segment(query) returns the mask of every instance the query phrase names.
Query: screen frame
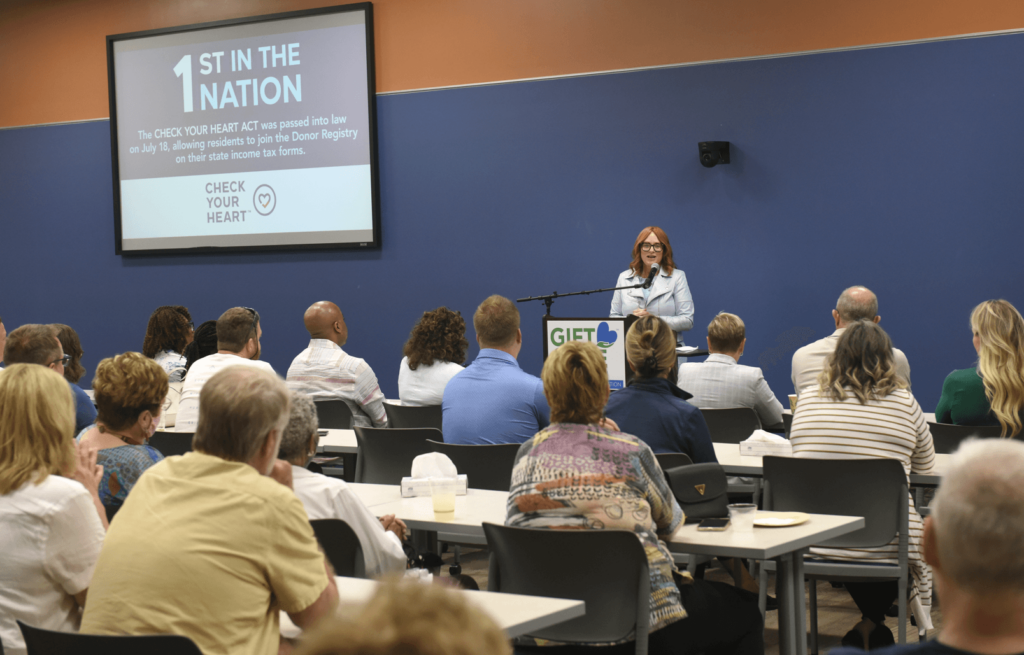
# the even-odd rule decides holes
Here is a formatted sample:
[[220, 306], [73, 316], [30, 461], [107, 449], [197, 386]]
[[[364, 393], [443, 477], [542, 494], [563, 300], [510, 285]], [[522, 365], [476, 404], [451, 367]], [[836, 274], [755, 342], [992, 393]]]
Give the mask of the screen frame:
[[[376, 111], [375, 52], [372, 1], [246, 17], [118, 34], [106, 36], [106, 41], [111, 142], [115, 254], [127, 257], [139, 256], [268, 251], [353, 250], [373, 250], [382, 248], [380, 206], [379, 164]], [[372, 213], [372, 241], [367, 242], [237, 246], [124, 250], [123, 246], [116, 102], [116, 79], [114, 67], [114, 44], [118, 42], [156, 36], [296, 18], [363, 10], [365, 18], [367, 76], [368, 122], [370, 145], [370, 166]]]

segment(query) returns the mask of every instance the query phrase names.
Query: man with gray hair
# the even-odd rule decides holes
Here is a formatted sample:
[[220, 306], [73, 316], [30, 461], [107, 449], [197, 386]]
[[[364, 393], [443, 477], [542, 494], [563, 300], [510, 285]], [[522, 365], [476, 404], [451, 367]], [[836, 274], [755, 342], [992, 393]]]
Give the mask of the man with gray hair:
[[[858, 320], [868, 320], [878, 324], [882, 318], [878, 315], [878, 301], [874, 293], [862, 286], [853, 286], [843, 291], [832, 314], [836, 329], [834, 333], [822, 339], [799, 348], [794, 354], [792, 360], [792, 379], [795, 391], [798, 396], [807, 389], [818, 386], [818, 378], [825, 366], [828, 357], [834, 352], [840, 337], [848, 325]], [[892, 348], [897, 372], [910, 386], [910, 367], [905, 354], [899, 349]]]
[[290, 488], [290, 467], [276, 458], [289, 417], [289, 392], [277, 375], [249, 366], [230, 366], [218, 372], [205, 383], [199, 397], [199, 420], [193, 441], [193, 453], [166, 458], [149, 469], [134, 486], [105, 539], [90, 586], [80, 631], [90, 634], [179, 634], [191, 638], [206, 655], [249, 653], [275, 655], [280, 645], [279, 611], [285, 611], [296, 625], [306, 628], [334, 611], [339, 598], [332, 571], [320, 549], [301, 503]]
[[280, 446], [279, 458], [291, 464], [294, 491], [304, 506], [310, 520], [327, 519], [340, 519], [350, 526], [358, 538], [362, 549], [366, 574], [372, 578], [392, 573], [402, 573], [406, 567], [407, 559], [402, 544], [407, 532], [406, 524], [392, 514], [376, 518], [347, 484], [342, 480], [308, 470], [306, 466], [317, 449], [319, 440], [317, 412], [313, 400], [304, 393], [292, 391], [290, 419]]
[[[911, 654], [956, 655], [960, 654], [1009, 655], [1024, 652], [1024, 533], [1024, 443], [1013, 439], [987, 439], [965, 441], [950, 460], [926, 521], [924, 531], [924, 558], [931, 567], [937, 592], [941, 599], [943, 626], [936, 640], [872, 651], [884, 655]], [[832, 650], [832, 655], [851, 655], [862, 651], [851, 649]]]

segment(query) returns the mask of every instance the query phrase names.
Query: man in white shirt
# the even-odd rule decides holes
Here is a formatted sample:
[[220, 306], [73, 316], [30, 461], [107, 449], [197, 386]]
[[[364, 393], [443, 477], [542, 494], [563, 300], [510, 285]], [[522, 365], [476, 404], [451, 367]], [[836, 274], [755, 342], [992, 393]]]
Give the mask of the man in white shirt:
[[679, 367], [677, 386], [694, 396], [687, 401], [701, 409], [721, 409], [747, 407], [755, 409], [763, 427], [782, 426], [782, 405], [767, 384], [760, 368], [737, 364], [745, 349], [745, 326], [740, 317], [721, 311], [708, 326], [707, 344], [710, 354], [704, 363], [685, 363]]
[[311, 337], [309, 346], [294, 359], [287, 372], [286, 383], [290, 390], [303, 392], [315, 400], [343, 400], [349, 408], [353, 417], [352, 426], [373, 427], [386, 427], [387, 419], [383, 404], [384, 398], [373, 370], [362, 359], [348, 355], [341, 349], [347, 340], [347, 328], [342, 313], [336, 304], [326, 301], [320, 301], [309, 307], [304, 315], [304, 324]]
[[[798, 396], [806, 389], [818, 386], [818, 378], [825, 366], [827, 358], [834, 352], [839, 339], [849, 324], [858, 320], [868, 320], [877, 324], [881, 320], [878, 314], [878, 301], [874, 293], [862, 286], [853, 286], [843, 291], [832, 314], [835, 323], [836, 331], [831, 335], [802, 347], [795, 352], [792, 359], [792, 379], [795, 391]], [[897, 372], [910, 386], [910, 368], [907, 358], [901, 350], [892, 348]]]
[[217, 321], [218, 352], [195, 361], [189, 370], [182, 387], [175, 426], [177, 432], [195, 432], [199, 417], [199, 398], [202, 388], [213, 375], [227, 367], [239, 365], [250, 366], [274, 373], [273, 368], [266, 362], [258, 361], [261, 352], [260, 341], [262, 333], [259, 315], [254, 309], [242, 307], [234, 307], [223, 313]]
[[407, 533], [406, 525], [392, 514], [377, 519], [343, 480], [312, 472], [306, 468], [310, 458], [316, 451], [319, 439], [317, 414], [313, 401], [303, 393], [292, 391], [290, 419], [282, 440], [278, 456], [292, 465], [293, 487], [296, 495], [302, 502], [310, 520], [327, 519], [339, 519], [348, 524], [356, 534], [362, 548], [366, 573], [370, 578], [405, 571], [407, 559], [401, 543]]

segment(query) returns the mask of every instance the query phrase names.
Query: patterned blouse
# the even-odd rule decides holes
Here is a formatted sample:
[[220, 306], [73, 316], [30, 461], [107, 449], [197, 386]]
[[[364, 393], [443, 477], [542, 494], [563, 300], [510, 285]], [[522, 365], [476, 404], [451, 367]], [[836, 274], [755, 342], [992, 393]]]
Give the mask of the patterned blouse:
[[120, 508], [130, 491], [144, 471], [165, 458], [159, 451], [148, 445], [127, 445], [98, 450], [97, 464], [104, 466], [103, 475], [99, 488], [100, 499], [105, 508], [115, 511]]
[[169, 383], [182, 382], [185, 371], [186, 360], [185, 356], [171, 350], [165, 350], [156, 354], [153, 359], [165, 370], [169, 377]]
[[592, 425], [560, 423], [550, 425], [525, 442], [518, 452], [512, 475], [506, 525], [517, 527], [564, 529], [617, 529], [634, 531], [644, 547], [649, 561], [651, 599], [650, 604], [650, 632], [655, 631], [686, 616], [678, 589], [673, 579], [673, 558], [659, 536], [670, 536], [685, 519], [649, 446], [635, 436]]

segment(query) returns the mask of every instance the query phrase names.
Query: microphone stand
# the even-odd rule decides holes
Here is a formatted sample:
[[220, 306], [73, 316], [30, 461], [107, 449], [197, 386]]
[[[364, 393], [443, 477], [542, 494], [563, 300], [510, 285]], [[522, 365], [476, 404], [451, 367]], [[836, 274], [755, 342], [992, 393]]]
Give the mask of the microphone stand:
[[647, 283], [646, 278], [644, 281], [636, 284], [620, 287], [608, 288], [586, 291], [582, 291], [566, 293], [559, 293], [556, 291], [551, 294], [517, 299], [518, 303], [539, 300], [543, 301], [546, 307], [546, 311], [545, 316], [551, 316], [551, 306], [556, 298], [580, 295], [588, 295], [594, 293], [598, 293], [637, 288], [643, 288]]

